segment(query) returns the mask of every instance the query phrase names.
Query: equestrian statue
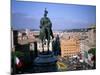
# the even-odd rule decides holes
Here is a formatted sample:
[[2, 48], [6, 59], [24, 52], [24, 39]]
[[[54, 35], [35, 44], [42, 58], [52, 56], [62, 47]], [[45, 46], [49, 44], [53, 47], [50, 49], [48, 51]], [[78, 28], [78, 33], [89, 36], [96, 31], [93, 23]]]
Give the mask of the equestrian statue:
[[49, 53], [49, 48], [50, 40], [54, 38], [52, 30], [52, 24], [50, 20], [47, 16], [48, 12], [46, 9], [46, 7], [44, 11], [44, 15], [40, 20], [40, 32], [39, 37], [42, 43], [42, 50], [44, 53], [44, 46], [46, 43], [46, 39], [47, 41], [47, 50]]

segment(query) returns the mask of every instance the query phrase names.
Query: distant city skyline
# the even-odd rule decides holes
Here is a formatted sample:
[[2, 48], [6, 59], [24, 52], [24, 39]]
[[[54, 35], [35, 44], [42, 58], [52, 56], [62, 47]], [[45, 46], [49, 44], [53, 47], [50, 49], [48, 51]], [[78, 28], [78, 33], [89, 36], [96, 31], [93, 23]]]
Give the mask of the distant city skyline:
[[91, 26], [92, 25], [96, 25], [96, 6], [84, 5], [80, 5], [68, 4], [64, 4], [50, 3], [34, 2], [25, 2], [21, 1], [11, 0], [12, 1], [11, 4], [11, 25], [13, 29], [39, 29], [40, 21], [40, 20], [43, 16], [44, 12], [44, 9], [47, 8], [48, 12], [48, 16], [50, 19], [52, 23], [52, 29], [55, 30], [73, 29], [86, 28]]

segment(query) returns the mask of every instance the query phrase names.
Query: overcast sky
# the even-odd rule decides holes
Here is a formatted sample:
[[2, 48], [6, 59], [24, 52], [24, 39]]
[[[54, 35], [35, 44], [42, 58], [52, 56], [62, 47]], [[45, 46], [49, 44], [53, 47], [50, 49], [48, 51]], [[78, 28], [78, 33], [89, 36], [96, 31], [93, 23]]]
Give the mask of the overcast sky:
[[11, 9], [12, 7], [11, 14], [11, 24], [14, 29], [27, 29], [25, 28], [34, 29], [39, 29], [40, 21], [41, 17], [43, 17], [45, 7], [46, 9], [47, 7], [48, 12], [48, 16], [52, 22], [53, 26], [52, 28], [55, 30], [71, 29], [78, 28], [85, 28], [90, 26], [91, 25], [96, 25], [96, 7], [94, 6], [84, 5], [80, 5], [64, 4], [56, 4], [46, 3], [30, 2], [26, 2], [20, 1], [22, 2], [18, 1], [12, 0]]

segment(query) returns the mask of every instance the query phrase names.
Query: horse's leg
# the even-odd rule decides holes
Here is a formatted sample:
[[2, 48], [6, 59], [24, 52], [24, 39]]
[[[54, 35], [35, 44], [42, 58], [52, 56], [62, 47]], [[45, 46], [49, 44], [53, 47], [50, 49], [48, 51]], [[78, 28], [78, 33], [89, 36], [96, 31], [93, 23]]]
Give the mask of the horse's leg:
[[48, 27], [47, 32], [47, 41], [48, 39], [47, 43], [48, 51], [49, 53], [49, 49], [50, 37], [50, 31]]
[[44, 52], [44, 45], [42, 40], [42, 52]]
[[47, 43], [48, 53], [49, 51], [49, 41], [47, 42], [48, 44]]

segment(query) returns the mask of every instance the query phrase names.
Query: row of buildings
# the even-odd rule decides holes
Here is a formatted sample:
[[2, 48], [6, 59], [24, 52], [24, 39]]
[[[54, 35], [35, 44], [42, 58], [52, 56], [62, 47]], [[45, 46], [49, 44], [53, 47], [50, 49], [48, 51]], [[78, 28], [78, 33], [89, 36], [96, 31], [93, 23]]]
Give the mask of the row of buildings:
[[[95, 26], [93, 27], [81, 29], [76, 29], [61, 31], [55, 31], [53, 32], [55, 39], [54, 37], [54, 41], [57, 36], [58, 34], [60, 39], [61, 54], [62, 57], [71, 56], [77, 55], [79, 53], [84, 53], [82, 52], [87, 51], [92, 48], [96, 46], [96, 30]], [[39, 31], [31, 31], [27, 29], [26, 30], [20, 31], [18, 31], [18, 42], [19, 44], [23, 44], [30, 43], [30, 49], [33, 50], [34, 50], [34, 42], [37, 42], [38, 44], [39, 45], [38, 41], [39, 41], [38, 35], [39, 37]], [[42, 46], [37, 46], [37, 50], [39, 50], [42, 48], [40, 47]], [[49, 46], [51, 47], [53, 46]], [[53, 48], [49, 48], [51, 49]]]
[[96, 31], [95, 27], [89, 27], [91, 28], [79, 29], [73, 30], [66, 32], [68, 31], [66, 31], [62, 33], [60, 39], [61, 37], [61, 47], [62, 57], [67, 56], [71, 56], [75, 55], [79, 53], [84, 53], [84, 51], [87, 51], [91, 49], [91, 48], [95, 48], [96, 46]]

